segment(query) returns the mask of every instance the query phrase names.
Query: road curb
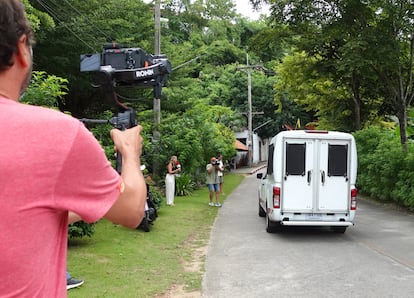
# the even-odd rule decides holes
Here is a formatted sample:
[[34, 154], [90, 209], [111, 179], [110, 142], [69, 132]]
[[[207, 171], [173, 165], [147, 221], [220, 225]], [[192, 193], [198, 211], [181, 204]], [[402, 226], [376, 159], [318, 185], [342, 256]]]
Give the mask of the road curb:
[[251, 170], [250, 173], [250, 175], [254, 174], [259, 171], [267, 167], [267, 165], [263, 165], [261, 166]]

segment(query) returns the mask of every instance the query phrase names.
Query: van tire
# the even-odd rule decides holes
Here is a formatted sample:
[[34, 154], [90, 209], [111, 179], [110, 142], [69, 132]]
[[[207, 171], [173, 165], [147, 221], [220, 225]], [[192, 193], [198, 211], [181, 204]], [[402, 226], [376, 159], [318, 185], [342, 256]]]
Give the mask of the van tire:
[[345, 232], [347, 228], [346, 226], [333, 226], [330, 228], [334, 231], [332, 232], [339, 233], [343, 233], [341, 234], [345, 233]]
[[281, 229], [281, 227], [280, 222], [274, 222], [270, 220], [267, 213], [266, 214], [266, 231], [269, 233], [275, 233], [280, 231]]
[[260, 201], [258, 204], [258, 213], [259, 217], [265, 217], [266, 215], [265, 209], [264, 211], [260, 204]]

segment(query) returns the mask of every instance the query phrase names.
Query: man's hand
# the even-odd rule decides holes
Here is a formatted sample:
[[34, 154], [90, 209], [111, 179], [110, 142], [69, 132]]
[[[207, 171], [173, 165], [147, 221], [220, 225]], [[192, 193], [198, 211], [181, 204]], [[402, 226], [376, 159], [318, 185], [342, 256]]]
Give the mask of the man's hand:
[[142, 143], [143, 139], [141, 135], [142, 127], [139, 125], [122, 131], [117, 129], [112, 129], [110, 133], [116, 149], [121, 153], [122, 159], [122, 166], [121, 175], [123, 183], [123, 187], [120, 195], [118, 199], [104, 217], [113, 222], [131, 228], [136, 228], [141, 221], [144, 215], [146, 196], [146, 187], [144, 178], [140, 166], [140, 158], [142, 151]]
[[111, 137], [114, 142], [116, 150], [120, 152], [123, 158], [127, 158], [131, 157], [138, 162], [142, 152], [142, 144], [143, 140], [141, 135], [142, 127], [139, 125], [122, 131], [117, 129], [112, 129], [110, 133]]

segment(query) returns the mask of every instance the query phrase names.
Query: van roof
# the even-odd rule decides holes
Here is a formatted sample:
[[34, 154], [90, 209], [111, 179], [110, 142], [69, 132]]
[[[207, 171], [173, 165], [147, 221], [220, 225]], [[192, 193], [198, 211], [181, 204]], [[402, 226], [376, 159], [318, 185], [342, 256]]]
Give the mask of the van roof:
[[353, 139], [352, 135], [348, 133], [335, 131], [319, 130], [290, 130], [288, 131], [283, 131], [277, 134], [274, 138], [286, 137], [291, 138], [302, 138], [300, 139], [311, 138], [322, 139], [326, 138], [331, 139]]

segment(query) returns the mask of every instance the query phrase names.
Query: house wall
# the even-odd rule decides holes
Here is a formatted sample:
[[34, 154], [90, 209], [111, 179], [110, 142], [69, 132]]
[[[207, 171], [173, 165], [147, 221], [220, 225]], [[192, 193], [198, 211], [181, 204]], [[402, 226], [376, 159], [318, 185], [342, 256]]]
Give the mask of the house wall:
[[260, 139], [260, 162], [264, 162], [268, 160], [268, 151], [271, 138]]
[[[266, 139], [262, 140], [257, 134], [253, 134], [252, 139], [252, 162], [253, 164], [257, 164], [261, 162], [266, 161], [268, 156], [268, 151], [269, 139]], [[235, 135], [236, 139], [237, 139], [247, 146], [248, 146], [247, 142], [246, 142], [248, 138], [248, 130], [245, 130], [241, 132], [236, 132]], [[241, 158], [242, 159], [246, 159], [247, 157], [247, 152], [243, 151], [239, 151], [236, 158], [236, 163], [240, 163]], [[247, 164], [246, 164], [242, 166], [247, 166]]]

